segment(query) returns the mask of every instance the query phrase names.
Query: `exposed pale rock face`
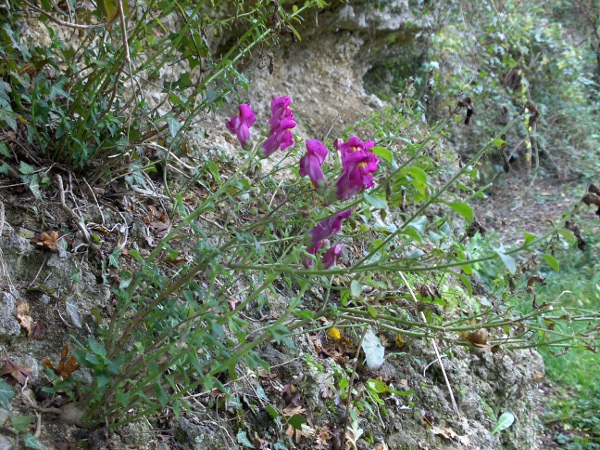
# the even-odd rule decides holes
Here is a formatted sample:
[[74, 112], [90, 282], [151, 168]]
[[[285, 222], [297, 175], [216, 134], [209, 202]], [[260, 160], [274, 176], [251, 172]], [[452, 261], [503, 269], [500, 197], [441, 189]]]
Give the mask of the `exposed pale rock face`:
[[384, 104], [380, 99], [364, 92], [363, 77], [373, 62], [398, 48], [398, 43], [412, 38], [419, 30], [406, 24], [415, 22], [407, 1], [393, 1], [380, 8], [374, 8], [365, 2], [354, 1], [307, 17], [301, 30], [302, 42], [294, 42], [290, 39], [283, 39], [279, 47], [271, 49], [274, 59], [274, 69], [271, 75], [261, 58], [247, 62], [245, 73], [250, 83], [250, 91], [240, 93], [243, 102], [250, 102], [259, 118], [256, 127], [269, 116], [269, 101], [275, 96], [289, 95], [292, 99], [292, 108], [300, 120], [299, 132], [306, 138], [335, 139], [342, 130], [363, 118], [368, 118], [372, 111], [382, 108]]

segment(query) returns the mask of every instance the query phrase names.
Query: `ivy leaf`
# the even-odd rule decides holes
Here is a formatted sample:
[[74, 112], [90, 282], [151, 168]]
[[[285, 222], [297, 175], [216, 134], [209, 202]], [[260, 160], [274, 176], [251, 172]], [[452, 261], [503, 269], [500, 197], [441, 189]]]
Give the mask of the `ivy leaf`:
[[244, 430], [240, 429], [239, 430], [236, 437], [237, 437], [237, 442], [249, 448], [254, 449], [255, 447], [250, 441], [248, 438], [247, 434]]
[[78, 310], [78, 306], [73, 297], [74, 296], [67, 296], [66, 301], [66, 310], [74, 325], [78, 328], [82, 328], [82, 325]]
[[362, 347], [366, 357], [367, 366], [371, 369], [376, 369], [380, 368], [383, 364], [384, 360], [384, 356], [385, 350], [378, 337], [373, 332], [369, 326], [363, 340]]
[[306, 423], [307, 423], [307, 419], [301, 415], [299, 414], [295, 414], [288, 420], [288, 424], [292, 426], [294, 429], [298, 430], [302, 430], [302, 425]]
[[9, 401], [14, 395], [14, 389], [11, 387], [0, 378], [0, 404], [4, 409], [9, 410], [10, 408]]
[[37, 450], [44, 450], [44, 449], [37, 438], [32, 434], [28, 432], [23, 441], [23, 442], [26, 448]]
[[165, 121], [167, 122], [169, 129], [170, 134], [172, 138], [175, 138], [176, 136], [179, 132], [182, 127], [182, 126], [178, 120], [170, 113], [169, 113], [165, 115]]

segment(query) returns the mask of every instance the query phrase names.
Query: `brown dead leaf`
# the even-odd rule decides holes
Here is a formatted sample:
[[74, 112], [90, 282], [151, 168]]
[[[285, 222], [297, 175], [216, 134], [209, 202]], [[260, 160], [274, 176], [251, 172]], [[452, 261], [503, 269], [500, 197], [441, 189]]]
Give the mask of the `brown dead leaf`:
[[465, 338], [473, 344], [484, 345], [487, 343], [489, 337], [489, 333], [487, 329], [483, 328], [480, 329], [467, 334], [466, 334]]
[[33, 373], [32, 369], [17, 365], [17, 364], [11, 361], [7, 355], [4, 367], [0, 375], [1, 376], [7, 375], [11, 375], [19, 384], [24, 385], [28, 378], [33, 378]]
[[301, 399], [300, 395], [295, 387], [290, 382], [284, 386], [281, 393], [283, 402], [286, 406], [296, 406], [300, 405]]
[[592, 204], [598, 206], [600, 206], [600, 195], [596, 194], [597, 193], [588, 192], [582, 199], [581, 201], [587, 205], [589, 205], [588, 206]]
[[22, 302], [17, 305], [17, 318], [21, 325], [27, 332], [28, 339], [35, 340], [43, 340], [45, 336], [44, 330], [42, 324], [35, 322], [31, 316], [29, 316], [29, 306], [27, 302]]
[[539, 275], [533, 275], [528, 279], [527, 286], [530, 287], [534, 285], [536, 283], [541, 284], [539, 285], [544, 286], [546, 285], [545, 280], [545, 278]]
[[157, 209], [151, 205], [147, 205], [150, 212], [147, 218], [144, 219], [144, 221], [155, 233], [157, 238], [162, 239], [169, 232], [171, 228], [171, 224], [169, 219]]
[[263, 379], [271, 380], [276, 378], [280, 375], [279, 374], [269, 372], [264, 369], [261, 368], [259, 371], [258, 376]]
[[460, 436], [450, 428], [443, 429], [436, 426], [432, 426], [431, 428], [434, 433], [435, 434], [449, 440], [453, 440], [459, 442], [466, 447], [470, 447], [470, 441], [468, 436]]
[[304, 430], [299, 430], [295, 429], [292, 425], [288, 425], [287, 429], [286, 430], [286, 434], [297, 444], [299, 443], [303, 436], [307, 436], [304, 432]]
[[64, 239], [67, 244], [71, 244], [70, 239], [66, 238], [67, 234], [59, 230], [60, 231], [54, 231], [43, 232], [34, 236], [31, 240], [31, 242], [41, 249], [55, 252], [59, 252], [58, 246], [60, 241]]
[[305, 413], [306, 409], [301, 407], [301, 406], [288, 405], [282, 410], [283, 414], [287, 417], [292, 417], [295, 415], [301, 415]]

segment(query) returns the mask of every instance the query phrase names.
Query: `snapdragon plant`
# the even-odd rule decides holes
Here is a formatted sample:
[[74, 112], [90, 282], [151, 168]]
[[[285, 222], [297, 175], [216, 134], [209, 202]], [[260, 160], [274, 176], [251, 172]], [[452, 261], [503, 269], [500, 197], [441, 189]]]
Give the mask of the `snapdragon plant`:
[[[245, 150], [235, 171], [217, 179], [202, 203], [190, 211], [180, 200], [176, 205], [183, 218], [146, 259], [131, 250], [140, 265], [137, 273], [124, 272], [114, 294], [118, 304], [115, 317], [75, 353], [80, 364], [93, 371], [93, 385], [82, 386], [80, 403], [87, 407], [84, 419], [89, 426], [110, 420], [113, 428], [170, 406], [176, 415], [189, 406], [185, 399], [192, 392], [218, 390], [228, 395], [227, 380], [234, 380], [240, 363], [254, 369], [270, 367], [257, 350], [260, 344], [271, 341], [294, 349], [293, 334], [314, 332], [322, 328], [318, 319], [323, 318], [341, 328], [359, 328], [363, 338], [378, 339], [371, 329], [409, 339], [432, 338], [450, 345], [471, 345], [469, 333], [487, 329], [485, 346], [508, 348], [566, 345], [567, 334], [543, 323], [558, 304], [527, 305], [518, 297], [505, 294], [484, 306], [473, 300], [469, 278], [474, 266], [501, 260], [508, 278], [515, 280], [518, 273], [537, 270], [529, 263], [535, 255], [557, 269], [547, 247], [564, 229], [559, 223], [544, 236], [525, 235], [522, 244], [507, 248], [498, 242], [474, 246], [475, 236], [481, 232], [468, 201], [485, 191], [465, 185], [479, 159], [489, 148], [503, 144], [499, 138], [489, 140], [463, 168], [454, 168], [444, 183], [432, 180], [443, 171], [430, 154], [443, 146], [438, 134], [444, 123], [417, 139], [402, 136], [403, 124], [395, 109], [379, 116], [372, 140], [364, 141], [353, 135], [328, 142], [294, 137], [295, 120], [289, 97], [274, 97], [268, 133], [257, 139], [255, 115], [248, 103], [226, 124]], [[257, 329], [248, 319], [279, 295], [285, 295], [285, 305]], [[160, 262], [164, 255], [186, 255], [185, 263], [171, 272]], [[251, 175], [264, 159], [281, 157], [270, 172], [258, 177]], [[590, 331], [568, 339], [591, 339]], [[424, 313], [416, 317], [407, 301]], [[227, 217], [218, 223], [208, 216]], [[468, 315], [452, 313], [459, 308]]]

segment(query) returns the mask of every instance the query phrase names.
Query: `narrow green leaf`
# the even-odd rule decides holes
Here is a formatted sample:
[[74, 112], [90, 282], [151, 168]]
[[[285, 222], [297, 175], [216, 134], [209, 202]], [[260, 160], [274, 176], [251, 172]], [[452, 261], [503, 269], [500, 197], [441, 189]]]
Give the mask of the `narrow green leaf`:
[[417, 180], [424, 184], [428, 184], [427, 178], [427, 174], [421, 169], [417, 167], [407, 167], [402, 169], [400, 172], [403, 175], [409, 175], [412, 179]]
[[462, 274], [460, 274], [456, 273], [457, 278], [459, 278], [465, 287], [469, 296], [473, 295], [472, 285], [468, 277]]
[[378, 317], [378, 313], [376, 309], [372, 306], [371, 305], [367, 305], [367, 309], [369, 313], [373, 318], [377, 318]]
[[385, 393], [389, 391], [389, 389], [386, 383], [380, 380], [372, 379], [367, 380], [367, 382], [369, 388], [380, 394]]
[[371, 147], [370, 151], [377, 156], [389, 162], [393, 161], [393, 153], [389, 150], [383, 147], [379, 146], [376, 146], [372, 148]]
[[561, 229], [557, 231], [562, 235], [569, 241], [572, 243], [578, 242], [577, 241], [577, 239], [572, 231], [565, 229]]
[[447, 202], [446, 204], [455, 211], [465, 218], [470, 225], [473, 220], [474, 216], [473, 210], [470, 205], [460, 202]]
[[494, 435], [508, 428], [514, 423], [515, 419], [514, 415], [513, 414], [509, 412], [504, 412], [499, 418], [497, 424], [490, 434]]
[[278, 412], [272, 405], [268, 404], [266, 410], [267, 408], [267, 412], [275, 419], [276, 419], [279, 417], [279, 413]]
[[7, 146], [4, 142], [0, 142], [0, 155], [1, 155], [7, 158], [11, 158], [11, 155], [9, 150]]
[[158, 380], [155, 383], [155, 390], [158, 402], [160, 403], [163, 408], [166, 405], [168, 401], [168, 397], [164, 389]]
[[516, 272], [516, 264], [514, 258], [504, 253], [505, 250], [503, 245], [501, 245], [501, 246], [495, 249], [494, 250], [496, 254], [500, 257], [507, 268], [511, 274], [515, 274]]
[[358, 297], [361, 295], [362, 291], [362, 286], [357, 280], [353, 280], [350, 287], [351, 289], [351, 293], [354, 297]]
[[387, 203], [385, 199], [378, 196], [373, 195], [373, 196], [369, 195], [366, 191], [363, 194], [364, 199], [372, 206], [378, 209], [385, 209], [388, 207]]
[[551, 267], [554, 271], [559, 272], [559, 263], [553, 256], [546, 254], [541, 257], [551, 266]]
[[217, 183], [222, 183], [221, 179], [219, 175], [219, 171], [217, 165], [212, 161], [206, 161], [206, 166], [213, 178]]

